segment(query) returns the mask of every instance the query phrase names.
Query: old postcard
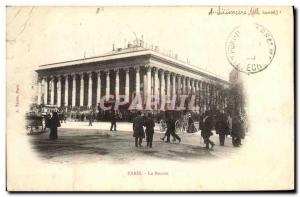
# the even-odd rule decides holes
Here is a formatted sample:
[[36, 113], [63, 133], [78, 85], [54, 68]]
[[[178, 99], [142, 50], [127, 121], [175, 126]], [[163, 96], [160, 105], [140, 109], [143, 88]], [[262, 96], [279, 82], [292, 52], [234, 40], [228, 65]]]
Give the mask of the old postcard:
[[269, 190], [294, 190], [295, 169], [294, 108], [294, 7], [247, 6], [243, 7], [209, 6], [151, 6], [119, 7], [115, 6], [81, 7], [28, 7], [8, 6], [6, 10], [6, 46], [7, 128], [6, 133], [7, 191], [246, 191]]

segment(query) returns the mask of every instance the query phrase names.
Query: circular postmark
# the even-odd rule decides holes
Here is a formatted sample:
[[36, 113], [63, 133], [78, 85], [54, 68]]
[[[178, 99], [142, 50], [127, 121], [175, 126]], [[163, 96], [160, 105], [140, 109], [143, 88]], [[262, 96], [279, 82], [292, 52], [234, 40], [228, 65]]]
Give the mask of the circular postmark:
[[276, 50], [276, 46], [275, 41], [272, 35], [264, 26], [255, 23], [248, 25], [242, 25], [235, 28], [230, 34], [226, 42], [226, 55], [228, 60], [233, 67], [239, 71], [248, 74], [253, 74], [261, 71], [267, 68], [272, 61], [274, 57]]

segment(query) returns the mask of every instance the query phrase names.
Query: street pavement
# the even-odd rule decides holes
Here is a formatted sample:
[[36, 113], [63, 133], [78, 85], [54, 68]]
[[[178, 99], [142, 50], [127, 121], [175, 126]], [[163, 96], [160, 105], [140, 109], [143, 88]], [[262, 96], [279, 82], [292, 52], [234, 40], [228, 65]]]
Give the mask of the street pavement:
[[156, 125], [153, 143], [153, 148], [150, 149], [146, 147], [146, 140], [143, 141], [143, 147], [139, 148], [135, 147], [132, 129], [132, 123], [124, 122], [117, 123], [117, 132], [110, 131], [110, 122], [94, 122], [92, 126], [88, 126], [88, 122], [69, 122], [65, 123], [62, 123], [60, 128], [58, 128], [58, 140], [49, 140], [49, 131], [36, 135], [30, 135], [29, 137], [33, 148], [42, 159], [61, 162], [66, 162], [100, 160], [123, 161], [129, 161], [142, 158], [147, 159], [175, 160], [184, 161], [199, 159], [212, 159], [220, 157], [230, 157], [243, 147], [236, 148], [232, 146], [230, 137], [226, 137], [225, 146], [219, 146], [218, 135], [214, 134], [211, 138], [215, 143], [216, 145], [213, 150], [206, 150], [204, 147], [203, 140], [200, 136], [200, 132], [191, 134], [183, 133], [178, 133], [182, 140], [181, 143], [177, 142], [173, 142], [171, 137], [171, 143], [165, 143], [160, 138], [165, 134], [160, 132], [158, 125]]

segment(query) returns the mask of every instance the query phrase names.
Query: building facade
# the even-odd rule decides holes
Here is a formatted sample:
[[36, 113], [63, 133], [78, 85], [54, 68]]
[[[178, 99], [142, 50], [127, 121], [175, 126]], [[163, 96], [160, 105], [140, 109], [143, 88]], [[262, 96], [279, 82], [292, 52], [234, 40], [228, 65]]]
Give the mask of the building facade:
[[[175, 98], [176, 102], [180, 102], [180, 96], [185, 95], [196, 100], [194, 111], [198, 112], [202, 112], [206, 110], [217, 109], [222, 110], [226, 108], [227, 102], [227, 91], [229, 87], [229, 82], [213, 74], [184, 62], [178, 60], [177, 57], [172, 57], [162, 54], [156, 49], [147, 49], [140, 46], [129, 46], [124, 49], [120, 48], [106, 54], [100, 56], [39, 66], [36, 71], [38, 74], [38, 83], [37, 104], [50, 105], [55, 105], [58, 107], [67, 108], [71, 110], [75, 108], [84, 109], [96, 108], [99, 103], [113, 101], [115, 102], [130, 103], [138, 96], [141, 98], [143, 105], [150, 104], [152, 110], [168, 110], [167, 104], [161, 102], [163, 97], [170, 100]], [[151, 104], [154, 98], [158, 98], [160, 102]]]

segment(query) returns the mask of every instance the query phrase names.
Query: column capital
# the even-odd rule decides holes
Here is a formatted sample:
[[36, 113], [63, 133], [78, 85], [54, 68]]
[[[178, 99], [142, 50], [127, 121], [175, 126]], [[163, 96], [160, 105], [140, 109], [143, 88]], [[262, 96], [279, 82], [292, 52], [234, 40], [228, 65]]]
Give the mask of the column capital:
[[150, 70], [154, 67], [149, 64], [146, 64], [144, 67], [148, 70], [146, 71], [152, 71]]
[[175, 74], [177, 73], [171, 72], [169, 72], [172, 77], [177, 75]]
[[83, 76], [84, 72], [76, 72], [75, 75]]
[[165, 70], [161, 69], [159, 69], [162, 75], [163, 74], [165, 73]]
[[113, 70], [117, 73], [119, 73], [120, 69], [121, 68], [114, 68]]
[[140, 66], [135, 66], [132, 68], [136, 71], [140, 71]]
[[155, 67], [153, 67], [154, 74], [155, 72], [157, 74], [159, 70], [159, 68]]
[[124, 68], [124, 69], [126, 73], [129, 73], [130, 69], [131, 68], [128, 67]]

